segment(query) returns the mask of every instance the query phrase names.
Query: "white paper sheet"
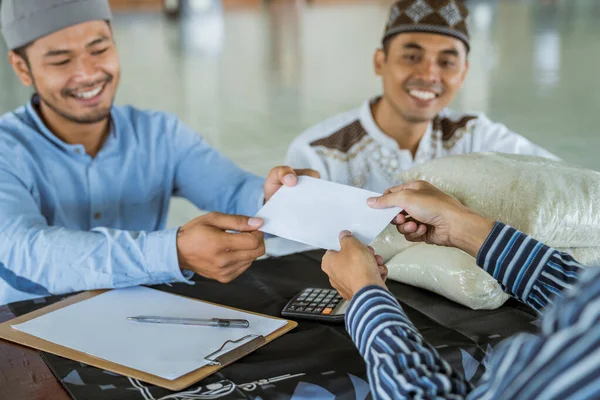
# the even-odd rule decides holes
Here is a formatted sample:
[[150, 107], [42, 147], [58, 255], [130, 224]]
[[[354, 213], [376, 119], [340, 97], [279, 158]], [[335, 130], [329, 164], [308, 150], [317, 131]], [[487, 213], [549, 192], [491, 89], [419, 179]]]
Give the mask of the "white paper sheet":
[[[258, 316], [204, 303], [144, 287], [135, 287], [110, 291], [92, 298], [66, 307], [13, 327], [18, 330], [54, 343], [167, 379], [172, 380], [208, 364], [204, 357], [219, 349], [226, 340], [237, 340], [249, 334], [268, 335], [285, 325], [285, 321]], [[246, 319], [250, 322], [250, 328], [226, 328], [142, 323], [126, 320], [127, 316], [149, 315], [178, 317]]]
[[317, 247], [311, 246], [303, 243], [297, 242], [279, 237], [271, 237], [266, 239], [265, 238], [266, 255], [269, 257], [282, 257], [287, 255], [299, 253], [307, 251], [319, 249]]
[[339, 233], [344, 230], [350, 230], [362, 243], [369, 244], [382, 231], [401, 210], [400, 208], [382, 209], [377, 210], [370, 208], [367, 204], [367, 199], [381, 194], [309, 177], [302, 176], [295, 187], [282, 186], [258, 213], [257, 217], [263, 218], [265, 222], [261, 230], [270, 234], [324, 249], [339, 250]]

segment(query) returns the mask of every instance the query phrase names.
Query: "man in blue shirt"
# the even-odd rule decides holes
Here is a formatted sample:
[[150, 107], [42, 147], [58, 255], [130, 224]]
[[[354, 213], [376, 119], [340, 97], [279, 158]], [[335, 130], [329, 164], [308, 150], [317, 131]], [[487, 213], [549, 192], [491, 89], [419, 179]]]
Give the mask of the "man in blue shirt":
[[381, 268], [370, 250], [345, 231], [341, 235], [341, 252], [328, 252], [323, 260], [323, 269], [329, 276], [332, 284], [345, 299], [352, 299], [346, 313], [346, 327], [366, 363], [373, 399], [600, 399], [600, 385], [600, 268], [586, 269], [570, 256], [549, 247], [507, 225], [480, 216], [426, 182], [413, 182], [390, 189], [385, 195], [369, 200], [373, 208], [401, 207], [405, 213], [398, 215], [394, 222], [408, 240], [458, 248], [477, 258], [477, 264], [495, 278], [506, 292], [541, 313], [540, 329], [536, 334], [519, 334], [501, 343], [495, 350], [486, 373], [475, 387], [452, 368], [421, 335], [409, 319], [396, 299], [387, 290], [381, 275]]
[[[251, 217], [283, 184], [294, 186], [299, 174], [315, 175], [315, 171], [295, 171], [287, 167], [274, 168], [265, 180], [243, 171], [223, 156], [174, 116], [162, 113], [112, 105], [120, 78], [119, 60], [110, 24], [111, 14], [107, 0], [3, 0], [0, 9], [0, 26], [9, 50], [9, 61], [22, 84], [35, 87], [35, 94], [27, 105], [0, 117], [0, 304], [54, 294], [84, 290], [181, 281], [186, 283], [192, 272], [223, 282], [229, 282], [245, 271], [256, 258], [265, 253], [263, 234], [258, 231], [263, 221]], [[200, 217], [177, 229], [164, 229], [171, 195], [185, 197], [200, 208], [217, 212]]]

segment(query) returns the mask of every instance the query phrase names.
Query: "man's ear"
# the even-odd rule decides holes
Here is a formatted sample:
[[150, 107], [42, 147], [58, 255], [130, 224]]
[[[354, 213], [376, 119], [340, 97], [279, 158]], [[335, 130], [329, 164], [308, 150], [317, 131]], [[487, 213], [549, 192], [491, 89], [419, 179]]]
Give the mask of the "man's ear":
[[386, 61], [386, 57], [387, 57], [383, 49], [379, 48], [375, 51], [373, 59], [374, 66], [374, 70], [377, 76], [381, 76], [382, 74], [383, 65], [384, 65]]
[[10, 51], [8, 54], [9, 63], [10, 63], [15, 73], [23, 85], [28, 86], [33, 86], [33, 81], [29, 65], [27, 61], [22, 57], [13, 51]]

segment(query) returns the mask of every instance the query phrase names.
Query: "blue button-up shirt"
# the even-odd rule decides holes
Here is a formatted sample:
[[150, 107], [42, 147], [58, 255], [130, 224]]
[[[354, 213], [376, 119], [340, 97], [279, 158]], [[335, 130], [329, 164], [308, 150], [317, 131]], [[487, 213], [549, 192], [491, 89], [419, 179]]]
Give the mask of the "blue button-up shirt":
[[171, 115], [159, 112], [143, 111], [130, 107], [113, 107], [111, 132], [100, 152], [93, 158], [87, 155], [83, 146], [66, 144], [47, 129], [34, 108], [35, 97], [27, 105], [0, 117], [0, 304], [47, 295], [100, 288], [112, 288], [186, 280], [178, 266], [175, 229], [165, 230], [168, 207], [172, 195], [185, 197], [201, 209], [254, 216], [263, 200], [263, 179], [243, 171], [205, 142], [202, 138]]

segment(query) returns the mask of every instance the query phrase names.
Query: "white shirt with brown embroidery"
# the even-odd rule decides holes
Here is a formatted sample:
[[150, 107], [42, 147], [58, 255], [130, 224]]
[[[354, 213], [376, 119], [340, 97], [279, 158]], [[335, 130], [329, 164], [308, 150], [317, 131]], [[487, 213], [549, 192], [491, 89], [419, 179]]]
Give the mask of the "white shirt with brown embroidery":
[[329, 119], [307, 130], [294, 140], [288, 150], [286, 164], [296, 168], [311, 168], [320, 172], [323, 179], [379, 192], [402, 183], [399, 177], [399, 173], [412, 167], [440, 157], [477, 152], [498, 152], [541, 156], [556, 159], [557, 157], [521, 136], [511, 131], [504, 125], [490, 121], [484, 114], [476, 113], [464, 114], [445, 109], [432, 121], [420, 142], [414, 159], [409, 150], [400, 149], [396, 141], [382, 132], [373, 119], [370, 105], [373, 100], [368, 100], [359, 108]]

